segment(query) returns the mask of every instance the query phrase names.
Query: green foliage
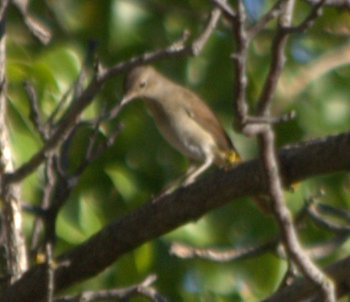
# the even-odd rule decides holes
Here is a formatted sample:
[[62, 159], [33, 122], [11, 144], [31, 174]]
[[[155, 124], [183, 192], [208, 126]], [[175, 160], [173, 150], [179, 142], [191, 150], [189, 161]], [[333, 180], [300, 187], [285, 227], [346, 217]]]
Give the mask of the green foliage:
[[[18, 22], [16, 14], [10, 13], [9, 18], [7, 77], [9, 84], [9, 117], [12, 147], [15, 153], [17, 166], [29, 159], [42, 144], [30, 121], [28, 101], [22, 85], [22, 80], [29, 80], [36, 88], [42, 117], [46, 120], [77, 78], [85, 58], [87, 40], [94, 39], [98, 41], [97, 53], [102, 63], [108, 65], [167, 45], [178, 37], [187, 27], [195, 36], [204, 25], [204, 17], [210, 8], [209, 1], [179, 1], [171, 0], [139, 1], [135, 0], [65, 1], [48, 1], [53, 20], [40, 10], [43, 1], [34, 1], [33, 10], [53, 28], [54, 40], [47, 46], [40, 46]], [[217, 264], [202, 260], [181, 260], [167, 253], [173, 240], [201, 247], [247, 247], [267, 241], [275, 236], [278, 231], [271, 217], [265, 217], [249, 199], [242, 199], [210, 213], [198, 221], [182, 227], [167, 235], [146, 244], [124, 257], [101, 275], [70, 290], [126, 286], [138, 282], [146, 275], [153, 272], [158, 275], [157, 288], [172, 301], [258, 301], [274, 291], [286, 269], [286, 263], [274, 255], [266, 255], [237, 263]], [[57, 255], [83, 241], [107, 224], [145, 202], [186, 169], [186, 161], [160, 137], [142, 103], [131, 104], [118, 118], [125, 126], [113, 146], [99, 157], [84, 173], [75, 191], [59, 215], [57, 223]], [[350, 125], [349, 79], [350, 71], [348, 66], [331, 66], [320, 74], [312, 74], [312, 80], [300, 72], [329, 52], [336, 51], [347, 45], [341, 33], [337, 33], [337, 26], [349, 30], [349, 16], [328, 8], [323, 16], [308, 33], [292, 37], [287, 48], [288, 61], [281, 80], [286, 85], [279, 88], [273, 107], [274, 115], [296, 110], [297, 119], [276, 127], [278, 146], [349, 129]], [[245, 159], [256, 155], [256, 141], [231, 132], [233, 76], [230, 55], [234, 50], [230, 28], [226, 22], [221, 22], [199, 57], [163, 60], [155, 64], [158, 69], [176, 81], [193, 89], [208, 102], [233, 138], [236, 146]], [[292, 193], [285, 193], [290, 207], [296, 213], [302, 206], [306, 198], [314, 194], [322, 187], [326, 190], [325, 202], [344, 208], [350, 207], [349, 178], [345, 173], [306, 180]], [[249, 83], [247, 95], [249, 103], [255, 105], [271, 60], [270, 42], [273, 27], [270, 23], [268, 28], [256, 38], [249, 51], [248, 71]], [[123, 77], [118, 77], [108, 83], [84, 116], [90, 117], [100, 110], [102, 102], [106, 102], [108, 109], [121, 99]], [[41, 170], [25, 182], [23, 190], [24, 199], [33, 204], [39, 204], [43, 177]], [[76, 136], [69, 158], [72, 170], [78, 166], [84, 153], [91, 129], [85, 129], [85, 133]], [[310, 223], [302, 232], [301, 238], [308, 244], [322, 240], [329, 236]], [[304, 19], [309, 7], [304, 3], [297, 8], [296, 21]], [[295, 94], [289, 88], [297, 77], [303, 88]], [[30, 234], [32, 218], [25, 215], [26, 234]], [[116, 125], [104, 125], [105, 133], [100, 133], [101, 141]], [[338, 253], [349, 253], [349, 244], [342, 247]], [[264, 11], [272, 4], [268, 0]]]

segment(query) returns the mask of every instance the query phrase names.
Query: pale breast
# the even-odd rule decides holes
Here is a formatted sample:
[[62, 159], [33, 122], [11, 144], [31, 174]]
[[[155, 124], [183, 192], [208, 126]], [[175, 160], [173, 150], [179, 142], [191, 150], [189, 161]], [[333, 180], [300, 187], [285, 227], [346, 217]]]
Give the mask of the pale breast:
[[215, 146], [215, 142], [212, 136], [199, 125], [188, 113], [184, 108], [176, 108], [177, 111], [174, 115], [174, 112], [169, 113], [164, 107], [152, 101], [147, 100], [146, 103], [154, 118], [156, 126], [162, 135], [169, 143], [171, 145], [181, 153], [190, 158], [197, 161], [204, 161], [211, 149]]

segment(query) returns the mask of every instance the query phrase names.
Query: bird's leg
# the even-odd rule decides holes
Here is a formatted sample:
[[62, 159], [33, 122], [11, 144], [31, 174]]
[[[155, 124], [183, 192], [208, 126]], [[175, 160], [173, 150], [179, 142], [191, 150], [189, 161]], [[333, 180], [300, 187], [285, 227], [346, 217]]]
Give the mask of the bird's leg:
[[153, 197], [153, 201], [157, 201], [160, 198], [164, 196], [169, 194], [179, 187], [178, 183], [181, 182], [181, 186], [186, 186], [194, 182], [198, 176], [204, 172], [206, 170], [213, 164], [214, 160], [212, 157], [207, 157], [205, 161], [199, 166], [194, 163], [191, 164], [184, 174], [167, 184], [163, 190], [154, 198]]
[[156, 197], [156, 199], [158, 199], [170, 193], [176, 189], [182, 184], [184, 179], [185, 179], [197, 169], [197, 163], [196, 165], [193, 161], [187, 169], [185, 173], [173, 180], [168, 183], [163, 189]]
[[166, 192], [171, 190], [174, 186], [177, 187], [176, 185], [179, 185], [179, 183], [183, 183], [184, 178], [185, 179], [197, 169], [197, 164], [196, 164], [192, 162], [188, 168], [187, 169], [185, 173], [173, 180], [165, 186], [165, 187], [162, 192]]
[[198, 176], [204, 172], [206, 170], [213, 164], [214, 160], [214, 158], [210, 156], [208, 156], [202, 165], [201, 165], [189, 173], [186, 173], [186, 177], [182, 185], [186, 186], [194, 182]]

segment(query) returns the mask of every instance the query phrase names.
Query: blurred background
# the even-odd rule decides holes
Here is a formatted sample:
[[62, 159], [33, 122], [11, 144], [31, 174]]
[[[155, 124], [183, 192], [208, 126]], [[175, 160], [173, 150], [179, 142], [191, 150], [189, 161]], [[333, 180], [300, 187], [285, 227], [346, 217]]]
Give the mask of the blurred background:
[[[97, 57], [103, 65], [109, 66], [140, 54], [167, 46], [179, 37], [188, 28], [194, 38], [201, 31], [212, 6], [208, 0], [106, 0], [102, 1], [82, 0], [33, 0], [29, 10], [53, 31], [53, 41], [45, 47], [32, 37], [14, 7], [9, 10], [7, 33], [7, 72], [9, 91], [9, 117], [12, 148], [16, 158], [16, 167], [28, 160], [42, 144], [29, 119], [29, 108], [22, 81], [29, 80], [35, 87], [43, 115], [46, 119], [77, 78], [87, 53], [87, 41], [97, 41]], [[214, 263], [204, 260], [182, 260], [168, 254], [172, 242], [176, 241], [200, 247], [241, 248], [265, 242], [278, 234], [273, 218], [264, 216], [248, 197], [229, 204], [206, 215], [198, 221], [182, 227], [127, 254], [98, 276], [70, 288], [66, 292], [120, 287], [139, 282], [150, 273], [158, 274], [157, 290], [171, 301], [258, 301], [274, 292], [286, 270], [286, 262], [272, 254], [232, 263]], [[142, 102], [133, 102], [114, 122], [103, 125], [100, 135], [104, 137], [121, 122], [124, 126], [115, 143], [85, 170], [75, 191], [61, 212], [57, 222], [56, 256], [82, 242], [105, 225], [146, 202], [172, 180], [184, 172], [188, 164], [187, 160], [164, 141], [156, 129]], [[287, 46], [287, 60], [273, 104], [273, 112], [277, 115], [296, 110], [297, 116], [294, 120], [276, 127], [276, 133], [278, 146], [348, 130], [350, 126], [350, 77], [349, 12], [344, 9], [327, 8], [312, 28], [305, 33], [292, 35]], [[234, 82], [231, 55], [235, 48], [229, 21], [222, 20], [198, 57], [163, 60], [154, 64], [158, 70], [175, 81], [190, 88], [205, 100], [216, 113], [244, 160], [258, 156], [256, 140], [234, 132], [232, 102]], [[336, 207], [347, 209], [350, 205], [350, 179], [348, 174], [338, 173], [334, 175], [318, 176], [303, 182], [292, 192], [285, 193], [289, 208], [295, 213], [304, 205], [305, 200], [323, 188], [326, 192], [323, 201]], [[251, 42], [247, 66], [249, 82], [247, 96], [253, 111], [271, 61], [270, 48], [275, 28], [275, 20]], [[83, 114], [86, 119], [94, 117], [100, 112], [103, 102], [109, 108], [121, 100], [123, 77], [117, 77], [107, 83], [94, 102]], [[34, 205], [40, 204], [43, 186], [42, 169], [26, 179], [22, 189], [23, 201]], [[320, 230], [314, 224], [306, 222], [299, 235], [306, 247], [328, 238], [330, 234]], [[267, 0], [245, 0], [249, 24], [253, 23], [275, 3]], [[75, 136], [70, 155], [70, 165], [78, 164], [86, 147], [89, 131], [84, 130]], [[349, 241], [320, 262], [322, 266], [350, 253]], [[297, 1], [294, 25], [303, 20], [311, 9], [305, 1]], [[33, 215], [24, 214], [25, 232], [29, 239], [32, 229]], [[139, 297], [131, 301], [144, 301]]]

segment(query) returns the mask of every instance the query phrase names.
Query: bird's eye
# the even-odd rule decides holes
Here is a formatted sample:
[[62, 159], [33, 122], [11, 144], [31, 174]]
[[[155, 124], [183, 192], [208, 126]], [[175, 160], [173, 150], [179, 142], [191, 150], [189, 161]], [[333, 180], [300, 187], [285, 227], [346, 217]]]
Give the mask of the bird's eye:
[[140, 88], [144, 88], [146, 85], [146, 81], [141, 81], [143, 82], [140, 82], [139, 86]]

